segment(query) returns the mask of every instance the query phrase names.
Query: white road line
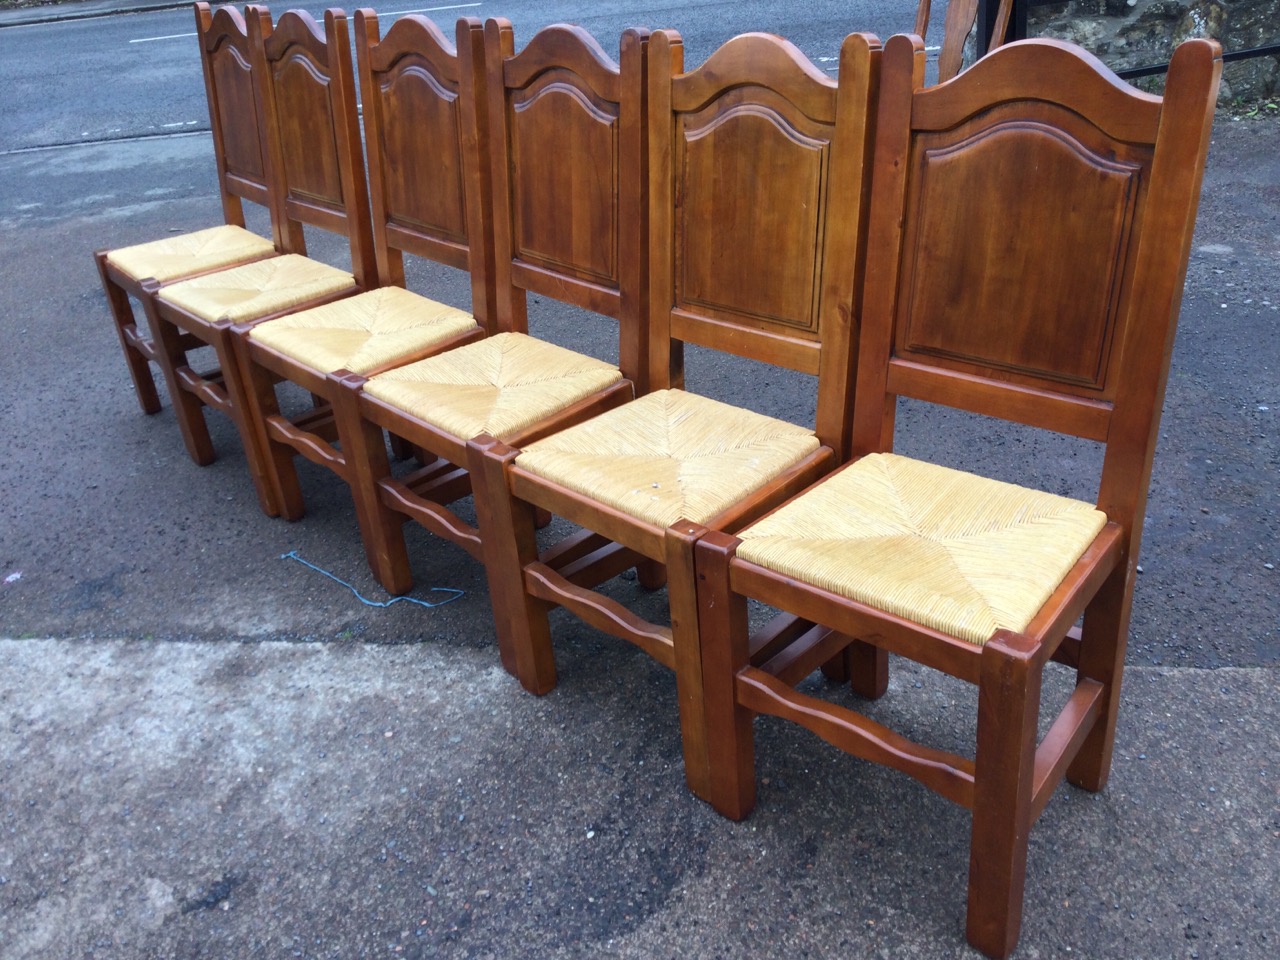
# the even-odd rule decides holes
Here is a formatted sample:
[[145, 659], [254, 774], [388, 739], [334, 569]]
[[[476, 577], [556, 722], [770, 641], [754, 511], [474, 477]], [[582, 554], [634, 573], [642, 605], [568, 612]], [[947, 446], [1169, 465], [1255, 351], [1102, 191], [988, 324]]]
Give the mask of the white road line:
[[[482, 2], [473, 2], [398, 11], [382, 12], [381, 17], [393, 17], [416, 13], [423, 13], [480, 7]], [[127, 43], [134, 44], [195, 37], [196, 32], [179, 34], [131, 39]]]
[[133, 39], [127, 41], [131, 44], [151, 42], [175, 39], [194, 37], [198, 35], [194, 32], [181, 34]]
[[483, 5], [479, 2], [472, 3], [452, 4], [452, 5], [410, 9], [411, 10], [382, 12], [379, 16], [386, 17], [392, 17], [415, 13], [424, 13], [456, 9], [473, 8]]

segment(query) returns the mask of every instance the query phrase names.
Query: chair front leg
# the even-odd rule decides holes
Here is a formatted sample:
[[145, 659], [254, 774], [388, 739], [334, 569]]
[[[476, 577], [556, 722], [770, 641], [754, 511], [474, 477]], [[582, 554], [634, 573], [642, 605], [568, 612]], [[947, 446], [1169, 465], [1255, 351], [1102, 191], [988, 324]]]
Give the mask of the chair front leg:
[[140, 335], [128, 293], [110, 277], [106, 264], [106, 251], [98, 251], [94, 255], [114, 324], [130, 374], [138, 401], [144, 413], [150, 415], [157, 413], [162, 408], [148, 358], [142, 354], [131, 340], [129, 334]]
[[156, 295], [160, 287], [152, 281], [143, 281], [141, 299], [156, 348], [157, 359], [168, 385], [175, 416], [186, 448], [192, 460], [200, 466], [206, 466], [214, 462], [216, 455], [204, 416], [204, 403], [187, 389], [179, 373], [181, 371], [194, 375], [185, 352], [181, 345], [181, 331], [173, 324], [162, 318]]
[[261, 460], [276, 498], [278, 515], [289, 521], [299, 521], [305, 514], [305, 506], [294, 460], [294, 450], [287, 445], [271, 438], [268, 423], [270, 417], [281, 416], [272, 373], [252, 361], [248, 332], [251, 327], [247, 326], [234, 331], [232, 339], [243, 399], [243, 416], [247, 427], [254, 435], [256, 444], [263, 453]]
[[663, 564], [657, 561], [646, 559], [637, 564], [635, 568], [638, 582], [645, 590], [656, 591], [668, 583], [668, 572]]
[[241, 368], [235, 345], [235, 337], [229, 325], [224, 324], [213, 327], [212, 342], [223, 378], [223, 386], [231, 418], [239, 433], [248, 468], [262, 510], [268, 517], [277, 517], [280, 512], [277, 488], [272, 478], [272, 472], [267, 465], [267, 453], [254, 426], [248, 418], [245, 386], [241, 374]]
[[378, 581], [389, 594], [402, 595], [413, 587], [413, 579], [403, 529], [404, 517], [382, 502], [380, 482], [392, 475], [383, 430], [360, 414], [360, 390], [365, 380], [357, 374], [347, 373], [333, 378], [336, 389], [333, 404], [335, 423], [367, 560]]
[[1014, 949], [1020, 933], [1032, 806], [1042, 667], [1036, 658], [1037, 644], [1023, 635], [1001, 632], [986, 644], [981, 653], [967, 924], [967, 941], [991, 958], [1004, 958]]
[[482, 436], [468, 442], [468, 462], [502, 665], [529, 691], [541, 696], [555, 687], [557, 680], [548, 616], [550, 605], [525, 591], [524, 572], [527, 565], [537, 561], [536, 508], [511, 496], [507, 472], [519, 451], [491, 437]]
[[705, 527], [682, 520], [668, 528], [665, 537], [666, 571], [668, 575], [668, 593], [682, 744], [687, 783], [693, 795], [712, 803], [702, 671], [702, 662], [693, 547], [698, 538], [708, 532]]
[[751, 813], [756, 801], [754, 754], [753, 713], [737, 702], [736, 675], [749, 664], [747, 598], [734, 594], [730, 585], [730, 561], [739, 541], [719, 531], [711, 531], [693, 545], [698, 625], [702, 666], [702, 687], [705, 734], [708, 746], [708, 800], [721, 815], [738, 821]]

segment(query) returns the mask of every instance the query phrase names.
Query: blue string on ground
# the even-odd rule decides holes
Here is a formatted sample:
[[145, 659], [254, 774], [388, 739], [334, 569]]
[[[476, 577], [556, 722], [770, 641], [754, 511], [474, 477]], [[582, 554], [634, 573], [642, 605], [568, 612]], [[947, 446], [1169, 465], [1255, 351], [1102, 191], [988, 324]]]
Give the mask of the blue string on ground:
[[298, 555], [295, 550], [288, 553], [281, 555], [280, 559], [292, 559], [320, 573], [347, 588], [364, 604], [373, 607], [386, 608], [397, 602], [408, 602], [428, 608], [434, 608], [456, 600], [465, 593], [461, 589], [434, 587], [430, 588], [430, 592], [443, 592], [453, 594], [446, 599], [435, 602], [427, 601], [405, 596], [394, 597], [386, 601], [375, 601], [367, 599], [352, 585], [342, 580], [328, 571], [305, 560]]

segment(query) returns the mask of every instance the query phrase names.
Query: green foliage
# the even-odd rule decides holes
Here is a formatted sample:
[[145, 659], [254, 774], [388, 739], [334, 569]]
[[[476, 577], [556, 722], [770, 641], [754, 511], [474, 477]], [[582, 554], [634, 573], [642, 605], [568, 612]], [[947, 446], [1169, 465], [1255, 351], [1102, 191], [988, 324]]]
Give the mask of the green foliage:
[[1280, 118], [1280, 95], [1252, 100], [1239, 100], [1233, 101], [1229, 109], [1230, 114], [1234, 119], [1243, 120], [1257, 119]]

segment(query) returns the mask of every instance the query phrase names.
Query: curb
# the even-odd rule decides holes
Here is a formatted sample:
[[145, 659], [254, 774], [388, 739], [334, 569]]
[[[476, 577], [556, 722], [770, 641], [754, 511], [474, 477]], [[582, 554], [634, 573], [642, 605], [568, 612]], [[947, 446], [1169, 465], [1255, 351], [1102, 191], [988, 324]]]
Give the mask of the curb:
[[63, 22], [109, 16], [187, 8], [191, 6], [189, 0], [140, 0], [130, 3], [94, 2], [55, 4], [0, 11], [0, 28]]

